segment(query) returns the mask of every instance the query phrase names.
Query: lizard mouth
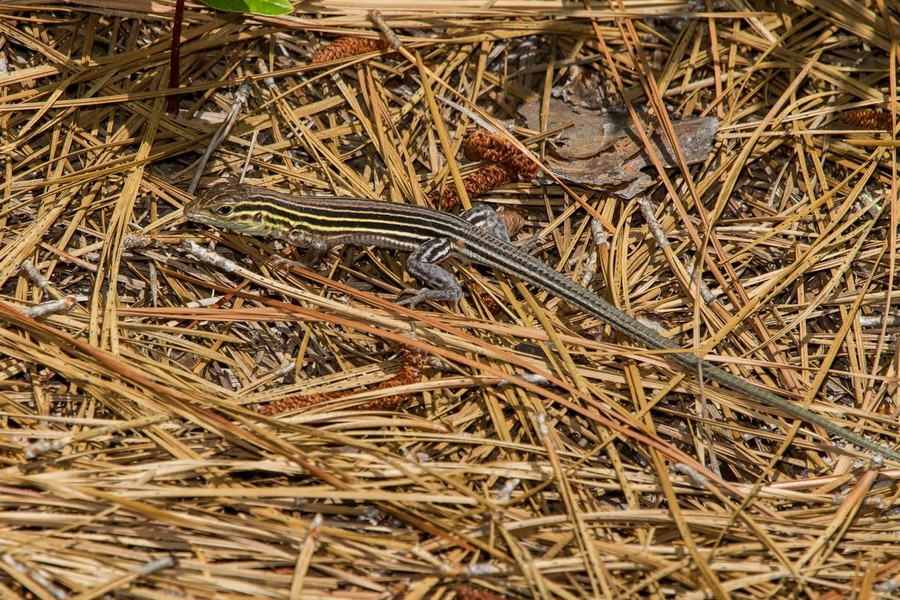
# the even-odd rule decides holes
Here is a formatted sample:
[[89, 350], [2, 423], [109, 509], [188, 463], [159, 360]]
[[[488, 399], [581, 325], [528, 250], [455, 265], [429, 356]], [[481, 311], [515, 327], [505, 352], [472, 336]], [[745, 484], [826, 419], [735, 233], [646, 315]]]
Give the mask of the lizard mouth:
[[191, 221], [204, 224], [209, 224], [203, 213], [191, 211], [189, 206], [184, 211], [185, 218]]
[[184, 207], [183, 211], [184, 217], [193, 221], [199, 222], [203, 222], [204, 215], [203, 211], [199, 210], [199, 200], [193, 200]]
[[185, 218], [197, 223], [214, 226], [221, 227], [225, 226], [234, 229], [238, 228], [239, 224], [230, 222], [213, 214], [207, 209], [203, 209], [200, 205], [200, 203], [195, 201], [187, 205], [184, 209], [183, 213]]

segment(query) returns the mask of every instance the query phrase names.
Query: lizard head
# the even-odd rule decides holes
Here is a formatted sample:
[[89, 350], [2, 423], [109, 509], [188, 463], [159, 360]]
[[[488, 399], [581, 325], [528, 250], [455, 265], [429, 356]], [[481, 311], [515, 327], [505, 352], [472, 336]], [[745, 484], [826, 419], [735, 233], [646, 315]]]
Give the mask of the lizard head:
[[223, 229], [228, 229], [256, 236], [267, 236], [276, 234], [276, 229], [265, 216], [266, 212], [246, 185], [230, 182], [214, 185], [185, 207], [184, 212], [185, 217], [192, 221]]

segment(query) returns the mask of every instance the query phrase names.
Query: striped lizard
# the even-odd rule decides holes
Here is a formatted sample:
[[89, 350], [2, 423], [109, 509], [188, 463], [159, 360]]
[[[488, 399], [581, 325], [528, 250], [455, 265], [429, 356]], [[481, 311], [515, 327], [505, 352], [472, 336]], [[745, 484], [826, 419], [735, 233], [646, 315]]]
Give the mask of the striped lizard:
[[319, 259], [330, 247], [341, 244], [361, 244], [410, 252], [406, 265], [411, 275], [428, 286], [401, 303], [413, 307], [426, 300], [457, 302], [463, 297], [463, 291], [453, 275], [438, 265], [444, 259], [455, 256], [498, 270], [543, 290], [609, 325], [614, 329], [650, 349], [668, 351], [667, 358], [688, 371], [701, 372], [705, 377], [798, 419], [814, 425], [874, 453], [900, 461], [900, 453], [838, 425], [826, 418], [687, 352], [669, 340], [546, 264], [512, 245], [504, 225], [490, 207], [478, 205], [458, 216], [422, 207], [371, 200], [320, 195], [296, 196], [244, 184], [227, 183], [214, 186], [184, 209], [185, 217], [196, 222], [256, 236], [269, 236], [296, 246], [308, 248], [313, 261]]

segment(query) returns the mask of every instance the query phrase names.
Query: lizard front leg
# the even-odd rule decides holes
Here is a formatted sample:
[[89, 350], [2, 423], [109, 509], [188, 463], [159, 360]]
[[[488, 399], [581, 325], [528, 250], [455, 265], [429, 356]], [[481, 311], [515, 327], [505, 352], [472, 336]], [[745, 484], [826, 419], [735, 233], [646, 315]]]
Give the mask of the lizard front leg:
[[282, 240], [293, 246], [306, 249], [303, 258], [299, 261], [290, 260], [284, 257], [276, 257], [275, 262], [279, 265], [296, 265], [307, 269], [311, 269], [317, 265], [328, 250], [336, 244], [331, 243], [326, 239], [321, 237], [309, 235], [308, 233], [297, 230], [293, 230], [279, 237]]

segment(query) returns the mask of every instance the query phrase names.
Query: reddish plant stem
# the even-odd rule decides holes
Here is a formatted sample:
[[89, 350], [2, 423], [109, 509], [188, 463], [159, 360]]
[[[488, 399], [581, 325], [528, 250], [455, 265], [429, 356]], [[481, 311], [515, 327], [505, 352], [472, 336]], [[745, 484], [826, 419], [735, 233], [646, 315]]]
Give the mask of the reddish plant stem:
[[180, 86], [180, 60], [181, 36], [184, 8], [184, 0], [176, 0], [175, 11], [173, 22], [172, 37], [170, 56], [169, 89], [175, 92], [169, 96], [167, 107], [167, 112], [171, 114], [177, 114], [180, 101], [180, 95], [177, 91]]

